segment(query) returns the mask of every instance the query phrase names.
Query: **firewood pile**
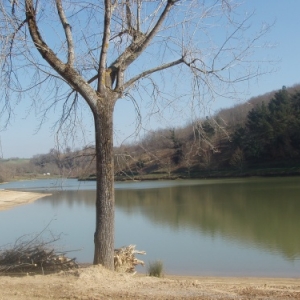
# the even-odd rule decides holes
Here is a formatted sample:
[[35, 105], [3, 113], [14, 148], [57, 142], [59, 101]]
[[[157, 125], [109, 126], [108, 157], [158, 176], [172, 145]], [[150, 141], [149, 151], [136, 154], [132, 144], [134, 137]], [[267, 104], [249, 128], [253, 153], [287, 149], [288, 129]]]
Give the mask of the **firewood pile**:
[[119, 248], [120, 249], [115, 249], [114, 254], [114, 263], [115, 271], [119, 272], [134, 273], [135, 273], [135, 266], [140, 264], [140, 265], [144, 266], [144, 261], [140, 260], [135, 257], [135, 254], [139, 254], [144, 255], [147, 253], [144, 251], [139, 251], [135, 249], [135, 245], [128, 245], [130, 246]]
[[28, 242], [20, 240], [12, 247], [8, 249], [0, 250], [0, 275], [17, 274], [46, 274], [78, 268], [75, 258], [70, 259], [65, 256], [66, 252], [57, 252], [49, 246], [54, 240], [50, 242], [42, 242], [35, 239]]

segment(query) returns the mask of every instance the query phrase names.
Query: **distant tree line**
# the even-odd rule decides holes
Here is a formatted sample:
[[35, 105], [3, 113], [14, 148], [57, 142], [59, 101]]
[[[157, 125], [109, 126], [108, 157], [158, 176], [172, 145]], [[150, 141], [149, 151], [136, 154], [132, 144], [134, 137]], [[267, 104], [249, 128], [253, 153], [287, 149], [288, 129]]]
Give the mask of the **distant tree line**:
[[8, 180], [22, 178], [22, 177], [29, 178], [34, 178], [47, 175], [53, 176], [70, 177], [78, 178], [81, 177], [87, 177], [95, 173], [94, 159], [95, 155], [94, 147], [86, 147], [81, 150], [72, 151], [69, 147], [63, 150], [51, 149], [48, 153], [35, 155], [30, 159], [21, 159], [17, 158], [5, 159], [0, 160], [0, 183]]
[[[196, 177], [246, 175], [249, 170], [257, 168], [269, 168], [298, 166], [300, 175], [300, 85], [289, 88], [283, 87], [281, 90], [253, 98], [243, 104], [221, 111], [214, 116], [198, 120], [183, 127], [165, 128], [150, 132], [138, 142], [114, 148], [115, 164], [115, 174], [117, 179], [151, 175], [160, 177], [164, 174], [168, 177], [173, 176]], [[53, 175], [68, 177], [84, 178], [95, 177], [95, 154], [94, 147], [90, 146], [80, 150], [72, 151], [69, 147], [61, 151], [52, 148], [47, 154], [39, 154], [26, 161], [11, 160], [10, 162], [4, 160], [0, 161], [0, 182], [18, 175], [34, 177], [46, 173]]]

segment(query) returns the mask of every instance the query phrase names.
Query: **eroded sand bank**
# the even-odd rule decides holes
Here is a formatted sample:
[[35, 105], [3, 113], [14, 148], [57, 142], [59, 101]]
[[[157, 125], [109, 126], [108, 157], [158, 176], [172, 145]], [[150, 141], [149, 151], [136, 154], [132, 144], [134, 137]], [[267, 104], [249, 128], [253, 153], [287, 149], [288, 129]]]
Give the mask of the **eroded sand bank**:
[[15, 191], [7, 190], [1, 190], [0, 188], [0, 210], [5, 210], [13, 208], [13, 207], [21, 205], [30, 203], [39, 199], [43, 197], [51, 195], [51, 194], [40, 193], [26, 192]]

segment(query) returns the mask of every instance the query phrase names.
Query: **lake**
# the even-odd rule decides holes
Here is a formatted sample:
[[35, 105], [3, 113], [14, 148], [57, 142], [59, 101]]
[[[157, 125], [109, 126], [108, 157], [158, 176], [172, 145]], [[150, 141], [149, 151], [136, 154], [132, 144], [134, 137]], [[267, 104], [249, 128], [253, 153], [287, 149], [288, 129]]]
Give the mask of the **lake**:
[[[116, 196], [115, 221], [115, 248], [134, 243], [138, 250], [146, 250], [147, 256], [137, 256], [146, 262], [157, 260], [163, 260], [166, 273], [185, 275], [224, 276], [300, 277], [300, 177], [287, 177], [285, 178], [256, 178], [236, 179], [153, 181], [115, 183]], [[0, 245], [13, 244], [21, 235], [39, 233], [48, 225], [47, 232], [56, 235], [61, 235], [56, 247], [66, 250], [79, 250], [68, 253], [68, 257], [76, 257], [79, 262], [93, 262], [93, 237], [95, 225], [95, 182], [79, 182], [73, 179], [59, 180], [47, 179], [42, 180], [13, 182], [0, 185], [0, 188], [33, 191], [42, 191], [53, 194], [33, 203], [17, 207], [7, 211], [0, 211]], [[146, 272], [146, 268], [139, 267], [138, 272]]]

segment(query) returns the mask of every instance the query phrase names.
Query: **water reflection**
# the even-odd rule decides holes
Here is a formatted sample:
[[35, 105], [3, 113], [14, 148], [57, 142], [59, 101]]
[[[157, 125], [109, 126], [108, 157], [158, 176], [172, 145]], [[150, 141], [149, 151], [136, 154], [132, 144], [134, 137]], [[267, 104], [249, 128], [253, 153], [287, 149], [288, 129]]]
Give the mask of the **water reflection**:
[[[260, 180], [227, 181], [223, 182], [209, 181], [204, 184], [196, 185], [195, 181], [190, 185], [171, 186], [164, 188], [138, 189], [116, 189], [116, 207], [128, 215], [141, 215], [157, 225], [169, 228], [173, 230], [186, 230], [201, 233], [213, 237], [217, 235], [246, 244], [264, 249], [270, 252], [278, 252], [288, 259], [292, 260], [300, 257], [300, 240], [298, 236], [300, 225], [299, 213], [300, 209], [300, 203], [298, 199], [300, 192], [299, 179], [293, 178], [284, 179]], [[53, 196], [44, 198], [43, 202], [49, 202], [54, 208], [65, 202], [69, 208], [82, 205], [94, 208], [95, 202], [95, 190], [76, 190], [54, 192]]]
[[73, 191], [56, 191], [52, 192], [52, 196], [46, 197], [42, 199], [43, 200], [38, 202], [41, 203], [49, 203], [54, 207], [58, 207], [63, 204], [65, 204], [70, 208], [79, 206], [83, 205], [88, 207], [95, 206], [95, 202], [96, 192], [95, 190], [79, 190], [75, 191], [71, 190]]
[[300, 240], [298, 236], [300, 225], [299, 213], [300, 209], [299, 195], [300, 187], [296, 179], [295, 183], [284, 181], [256, 182], [245, 182], [241, 184], [227, 184], [192, 186], [184, 186], [161, 189], [137, 190], [128, 190], [116, 191], [117, 207], [129, 214], [139, 213], [161, 226], [168, 226], [175, 230], [185, 228], [192, 230], [199, 231], [211, 236], [218, 234], [230, 239], [235, 239], [250, 245], [255, 245], [271, 251], [279, 251], [287, 258], [292, 260], [300, 256]]

